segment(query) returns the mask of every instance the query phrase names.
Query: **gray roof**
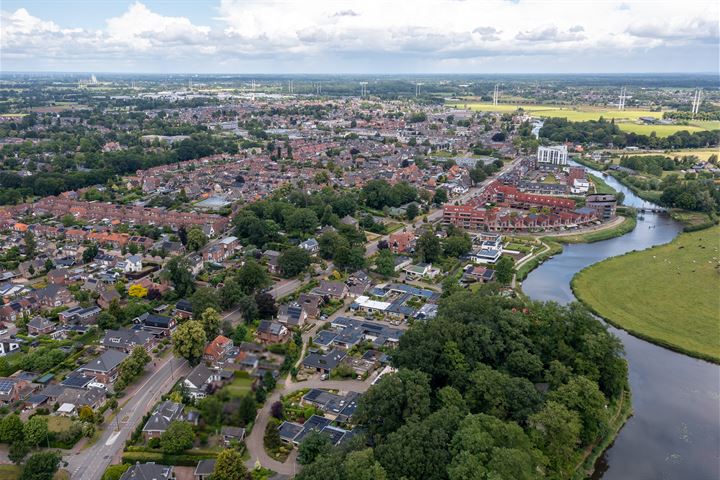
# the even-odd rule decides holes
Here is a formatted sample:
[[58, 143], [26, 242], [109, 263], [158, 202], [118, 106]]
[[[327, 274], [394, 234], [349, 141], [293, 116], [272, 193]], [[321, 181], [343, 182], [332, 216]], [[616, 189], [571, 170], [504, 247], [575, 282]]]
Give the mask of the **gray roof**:
[[157, 406], [155, 410], [142, 429], [146, 432], [153, 431], [164, 432], [169, 426], [171, 422], [180, 418], [183, 410], [183, 405], [178, 403], [167, 400]]
[[93, 360], [80, 368], [79, 370], [87, 370], [103, 372], [110, 372], [120, 364], [128, 355], [122, 352], [115, 350], [107, 350], [99, 357]]
[[131, 466], [120, 478], [120, 480], [166, 480], [171, 478], [172, 471], [173, 467], [152, 463], [147, 463], [143, 464], [136, 464]]

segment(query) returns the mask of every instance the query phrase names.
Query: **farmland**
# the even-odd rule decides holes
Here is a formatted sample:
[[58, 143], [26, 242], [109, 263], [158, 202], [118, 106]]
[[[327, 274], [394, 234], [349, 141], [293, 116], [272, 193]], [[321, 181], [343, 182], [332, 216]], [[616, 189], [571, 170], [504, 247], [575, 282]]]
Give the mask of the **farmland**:
[[720, 233], [720, 226], [707, 230], [682, 234], [672, 243], [640, 252], [633, 252], [598, 263], [578, 273], [572, 282], [573, 290], [580, 300], [605, 319], [637, 336], [685, 353], [720, 363], [720, 347], [718, 343], [718, 308], [717, 293], [720, 289], [719, 258], [717, 238]]
[[688, 125], [650, 125], [639, 123], [639, 117], [650, 117], [658, 119], [662, 118], [662, 111], [657, 111], [634, 109], [619, 110], [610, 107], [545, 105], [531, 104], [526, 105], [518, 104], [504, 104], [494, 105], [486, 103], [464, 102], [454, 102], [449, 105], [455, 108], [467, 108], [478, 111], [507, 113], [521, 108], [530, 115], [541, 117], [551, 117], [566, 118], [570, 121], [581, 121], [598, 120], [601, 116], [607, 120], [614, 119], [622, 130], [638, 134], [649, 135], [654, 131], [658, 137], [666, 137], [676, 132], [684, 130], [691, 132], [716, 129], [720, 128], [720, 122], [714, 121], [702, 121], [692, 122]]

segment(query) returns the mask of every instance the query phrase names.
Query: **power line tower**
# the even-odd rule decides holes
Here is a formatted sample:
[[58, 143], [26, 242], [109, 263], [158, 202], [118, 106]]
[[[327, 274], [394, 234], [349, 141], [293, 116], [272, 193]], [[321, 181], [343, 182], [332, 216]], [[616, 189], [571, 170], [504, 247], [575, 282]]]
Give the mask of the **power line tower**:
[[361, 88], [361, 97], [363, 97], [367, 96], [367, 86], [368, 82], [360, 82]]
[[618, 106], [618, 110], [625, 110], [626, 100], [628, 97], [626, 87], [622, 87], [621, 90], [619, 98]]
[[420, 95], [421, 91], [421, 86], [424, 84], [420, 82], [416, 82], [415, 87], [415, 97], [417, 97]]
[[499, 84], [496, 84], [494, 88], [493, 95], [493, 104], [494, 106], [498, 105], [500, 92], [499, 88]]
[[699, 108], [702, 102], [702, 90], [698, 88], [695, 92], [692, 103], [692, 117], [694, 120], [695, 116], [699, 113]]

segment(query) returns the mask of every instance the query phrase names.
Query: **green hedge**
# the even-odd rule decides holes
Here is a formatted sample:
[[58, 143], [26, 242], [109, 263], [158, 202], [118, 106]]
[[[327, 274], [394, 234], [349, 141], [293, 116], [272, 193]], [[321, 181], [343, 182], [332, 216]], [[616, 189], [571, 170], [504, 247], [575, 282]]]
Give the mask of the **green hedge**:
[[211, 459], [217, 457], [217, 452], [204, 451], [198, 454], [186, 454], [172, 455], [156, 452], [134, 451], [127, 451], [123, 453], [122, 462], [132, 464], [139, 462], [144, 463], [149, 462], [153, 462], [166, 465], [179, 466], [196, 466], [199, 461], [205, 459]]

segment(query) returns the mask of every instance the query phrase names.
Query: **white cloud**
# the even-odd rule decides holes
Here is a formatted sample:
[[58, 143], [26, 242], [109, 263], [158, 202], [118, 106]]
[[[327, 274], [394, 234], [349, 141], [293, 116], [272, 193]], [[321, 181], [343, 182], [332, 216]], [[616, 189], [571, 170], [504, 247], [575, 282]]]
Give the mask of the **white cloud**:
[[680, 4], [671, 0], [620, 3], [583, 0], [574, 2], [535, 0], [512, 2], [501, 0], [366, 0], [362, 1], [340, 0], [218, 0], [212, 25], [199, 25], [189, 17], [161, 15], [137, 0], [121, 15], [109, 19], [95, 30], [66, 28], [55, 19], [43, 19], [40, 12], [22, 8], [12, 12], [2, 12], [0, 27], [0, 54], [6, 69], [21, 65], [15, 59], [34, 59], [37, 65], [89, 61], [111, 65], [120, 59], [124, 69], [143, 62], [167, 70], [181, 71], [195, 64], [211, 72], [216, 64], [241, 72], [247, 62], [262, 60], [276, 71], [283, 71], [285, 66], [301, 69], [304, 64], [325, 71], [336, 71], [335, 59], [341, 58], [381, 70], [383, 65], [413, 65], [420, 71], [451, 65], [462, 71], [462, 65], [488, 67], [487, 59], [525, 59], [535, 56], [546, 56], [550, 59], [564, 55], [605, 55], [617, 50], [641, 58], [649, 49], [702, 45], [706, 47], [702, 62], [708, 62], [707, 47], [714, 43], [717, 58], [718, 27], [718, 4], [707, 0], [689, 0]]

